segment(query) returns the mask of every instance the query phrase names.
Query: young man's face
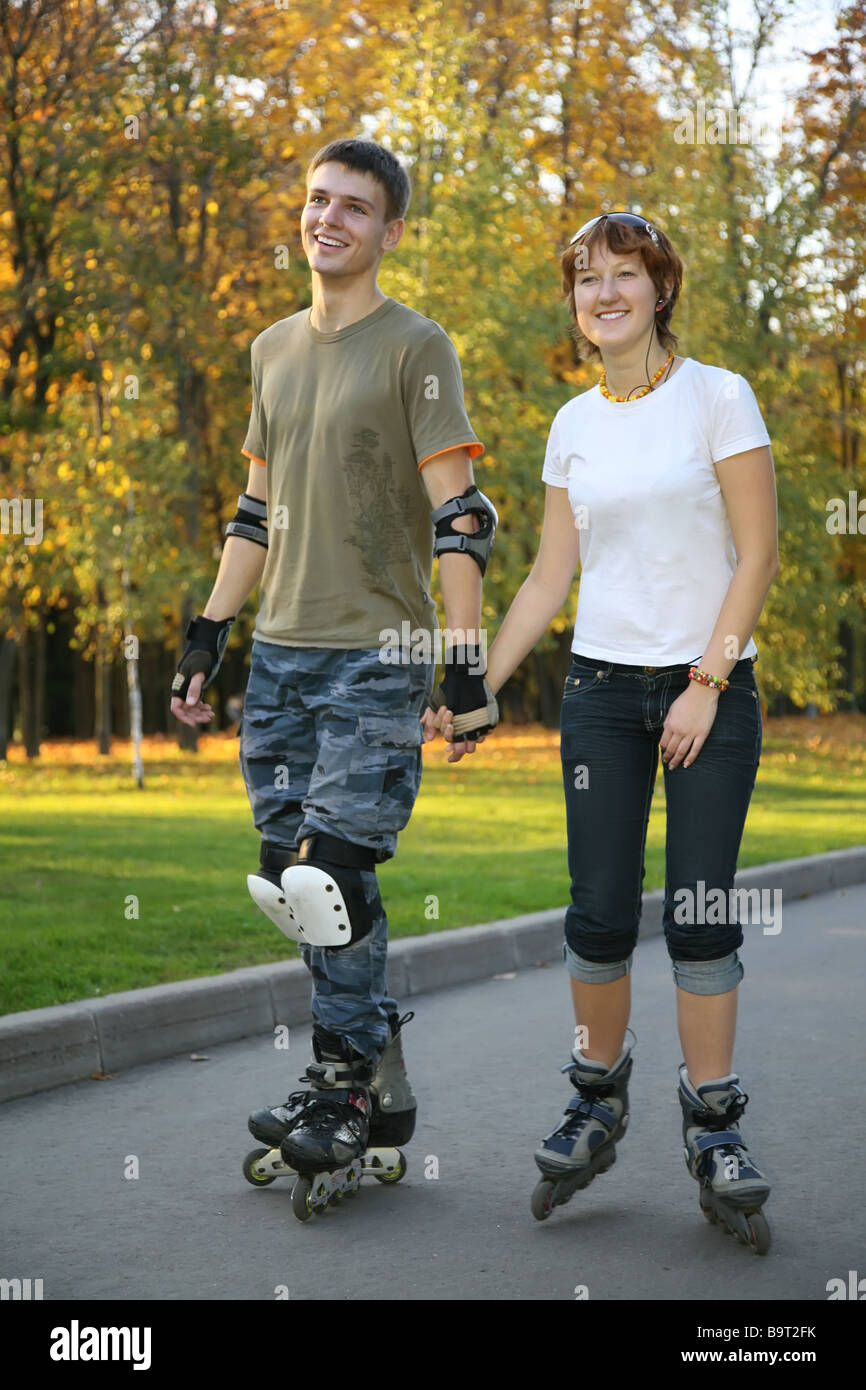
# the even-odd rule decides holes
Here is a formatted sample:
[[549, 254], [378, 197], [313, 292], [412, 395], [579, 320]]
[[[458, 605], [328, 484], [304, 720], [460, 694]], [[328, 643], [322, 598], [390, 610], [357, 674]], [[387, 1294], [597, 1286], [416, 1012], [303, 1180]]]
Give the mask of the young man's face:
[[311, 270], [326, 278], [337, 279], [356, 276], [376, 270], [383, 253], [398, 245], [404, 226], [402, 219], [385, 222], [385, 189], [371, 174], [353, 170], [337, 163], [325, 163], [315, 169], [309, 179], [306, 203], [301, 216], [302, 242]]
[[621, 351], [636, 343], [645, 342], [648, 329], [654, 318], [658, 293], [639, 253], [613, 254], [602, 241], [592, 247], [588, 269], [576, 269], [574, 283], [574, 305], [578, 325], [584, 336], [601, 349]]

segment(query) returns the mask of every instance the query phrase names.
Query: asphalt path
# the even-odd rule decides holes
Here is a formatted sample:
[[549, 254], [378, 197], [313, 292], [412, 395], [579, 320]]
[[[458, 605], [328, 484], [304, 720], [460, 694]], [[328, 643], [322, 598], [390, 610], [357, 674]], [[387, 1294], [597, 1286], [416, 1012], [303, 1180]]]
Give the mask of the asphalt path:
[[767, 1257], [759, 1257], [704, 1221], [682, 1156], [673, 983], [664, 941], [656, 937], [640, 944], [634, 958], [632, 1027], [637, 1036], [629, 1128], [613, 1168], [539, 1224], [528, 1206], [537, 1177], [532, 1150], [557, 1122], [572, 1090], [559, 1068], [568, 1058], [573, 1025], [565, 966], [546, 966], [418, 997], [404, 1035], [409, 1074], [419, 1098], [419, 1118], [403, 1182], [389, 1187], [366, 1180], [358, 1197], [301, 1224], [292, 1215], [288, 1180], [257, 1191], [243, 1180], [240, 1163], [254, 1142], [245, 1130], [248, 1111], [293, 1091], [308, 1059], [309, 1031], [293, 1028], [288, 1053], [267, 1036], [211, 1047], [204, 1062], [178, 1058], [8, 1102], [0, 1110], [0, 1277], [41, 1279], [44, 1300], [575, 1300], [827, 1300], [827, 1281], [866, 1275], [862, 1173], [864, 1147], [863, 1002], [866, 979], [866, 885], [784, 904], [783, 928], [775, 935], [747, 926], [735, 1065], [750, 1099], [741, 1129], [774, 1188], [765, 1209], [774, 1241]]

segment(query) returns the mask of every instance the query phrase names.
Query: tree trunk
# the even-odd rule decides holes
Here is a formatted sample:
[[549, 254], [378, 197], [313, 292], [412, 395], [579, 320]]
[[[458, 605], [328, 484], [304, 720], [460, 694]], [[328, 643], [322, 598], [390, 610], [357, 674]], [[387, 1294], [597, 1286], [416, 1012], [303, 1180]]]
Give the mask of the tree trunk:
[[21, 713], [22, 736], [28, 758], [39, 757], [42, 715], [44, 703], [45, 650], [44, 645], [44, 635], [25, 627], [18, 645], [18, 663], [19, 697]]
[[75, 650], [74, 657], [73, 698], [74, 702], [74, 734], [77, 739], [84, 740], [91, 738], [95, 726], [94, 701], [94, 683], [91, 663], [83, 658], [79, 650]]
[[30, 663], [30, 654], [31, 636], [29, 628], [23, 626], [18, 645], [18, 695], [22, 740], [29, 756], [31, 714], [32, 710], [32, 673]]
[[130, 568], [133, 531], [135, 517], [134, 496], [130, 488], [127, 493], [127, 523], [122, 581], [125, 612], [124, 626], [127, 687], [129, 700], [129, 727], [133, 756], [133, 773], [138, 789], [143, 789], [143, 766], [141, 754], [142, 726], [142, 701], [139, 674], [140, 643], [134, 633], [131, 613], [132, 607], [132, 589]]
[[855, 626], [852, 632], [852, 688], [853, 696], [852, 707], [854, 711], [861, 711], [866, 710], [866, 629], [861, 625]]
[[107, 650], [106, 634], [101, 629], [97, 635], [97, 647], [94, 665], [95, 734], [100, 755], [109, 755], [111, 751], [111, 663]]
[[40, 612], [40, 622], [33, 635], [34, 647], [34, 678], [32, 694], [33, 698], [33, 756], [39, 756], [41, 739], [45, 733], [46, 657], [46, 644], [45, 615]]
[[11, 705], [17, 647], [16, 638], [8, 636], [0, 640], [0, 760], [6, 760], [8, 743], [11, 730]]
[[141, 754], [142, 726], [142, 703], [138, 672], [138, 658], [127, 657], [126, 664], [127, 685], [129, 696], [129, 717], [133, 756], [133, 774], [138, 788], [143, 789], [143, 766]]
[[538, 685], [541, 717], [543, 724], [549, 728], [556, 727], [559, 721], [559, 711], [549, 672], [549, 664], [542, 655], [536, 649], [533, 653], [533, 664]]

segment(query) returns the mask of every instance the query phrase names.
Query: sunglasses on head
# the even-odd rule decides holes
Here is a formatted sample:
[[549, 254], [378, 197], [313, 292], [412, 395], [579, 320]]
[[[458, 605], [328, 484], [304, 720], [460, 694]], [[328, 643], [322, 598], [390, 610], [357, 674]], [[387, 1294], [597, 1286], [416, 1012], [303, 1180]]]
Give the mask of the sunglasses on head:
[[577, 231], [568, 243], [570, 247], [593, 227], [605, 218], [628, 226], [643, 228], [647, 231], [654, 244], [659, 246], [659, 239], [655, 228], [651, 223], [641, 216], [626, 212], [615, 212], [602, 214], [593, 218]]

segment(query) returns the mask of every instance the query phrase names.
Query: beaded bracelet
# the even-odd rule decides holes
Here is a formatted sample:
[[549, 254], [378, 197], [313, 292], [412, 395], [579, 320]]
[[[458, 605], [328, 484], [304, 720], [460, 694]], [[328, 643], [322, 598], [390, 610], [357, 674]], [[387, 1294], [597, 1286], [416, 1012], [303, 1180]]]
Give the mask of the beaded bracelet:
[[700, 667], [695, 665], [690, 667], [689, 672], [689, 679], [723, 692], [729, 687], [729, 681], [727, 678], [722, 678], [710, 675], [702, 670]]

